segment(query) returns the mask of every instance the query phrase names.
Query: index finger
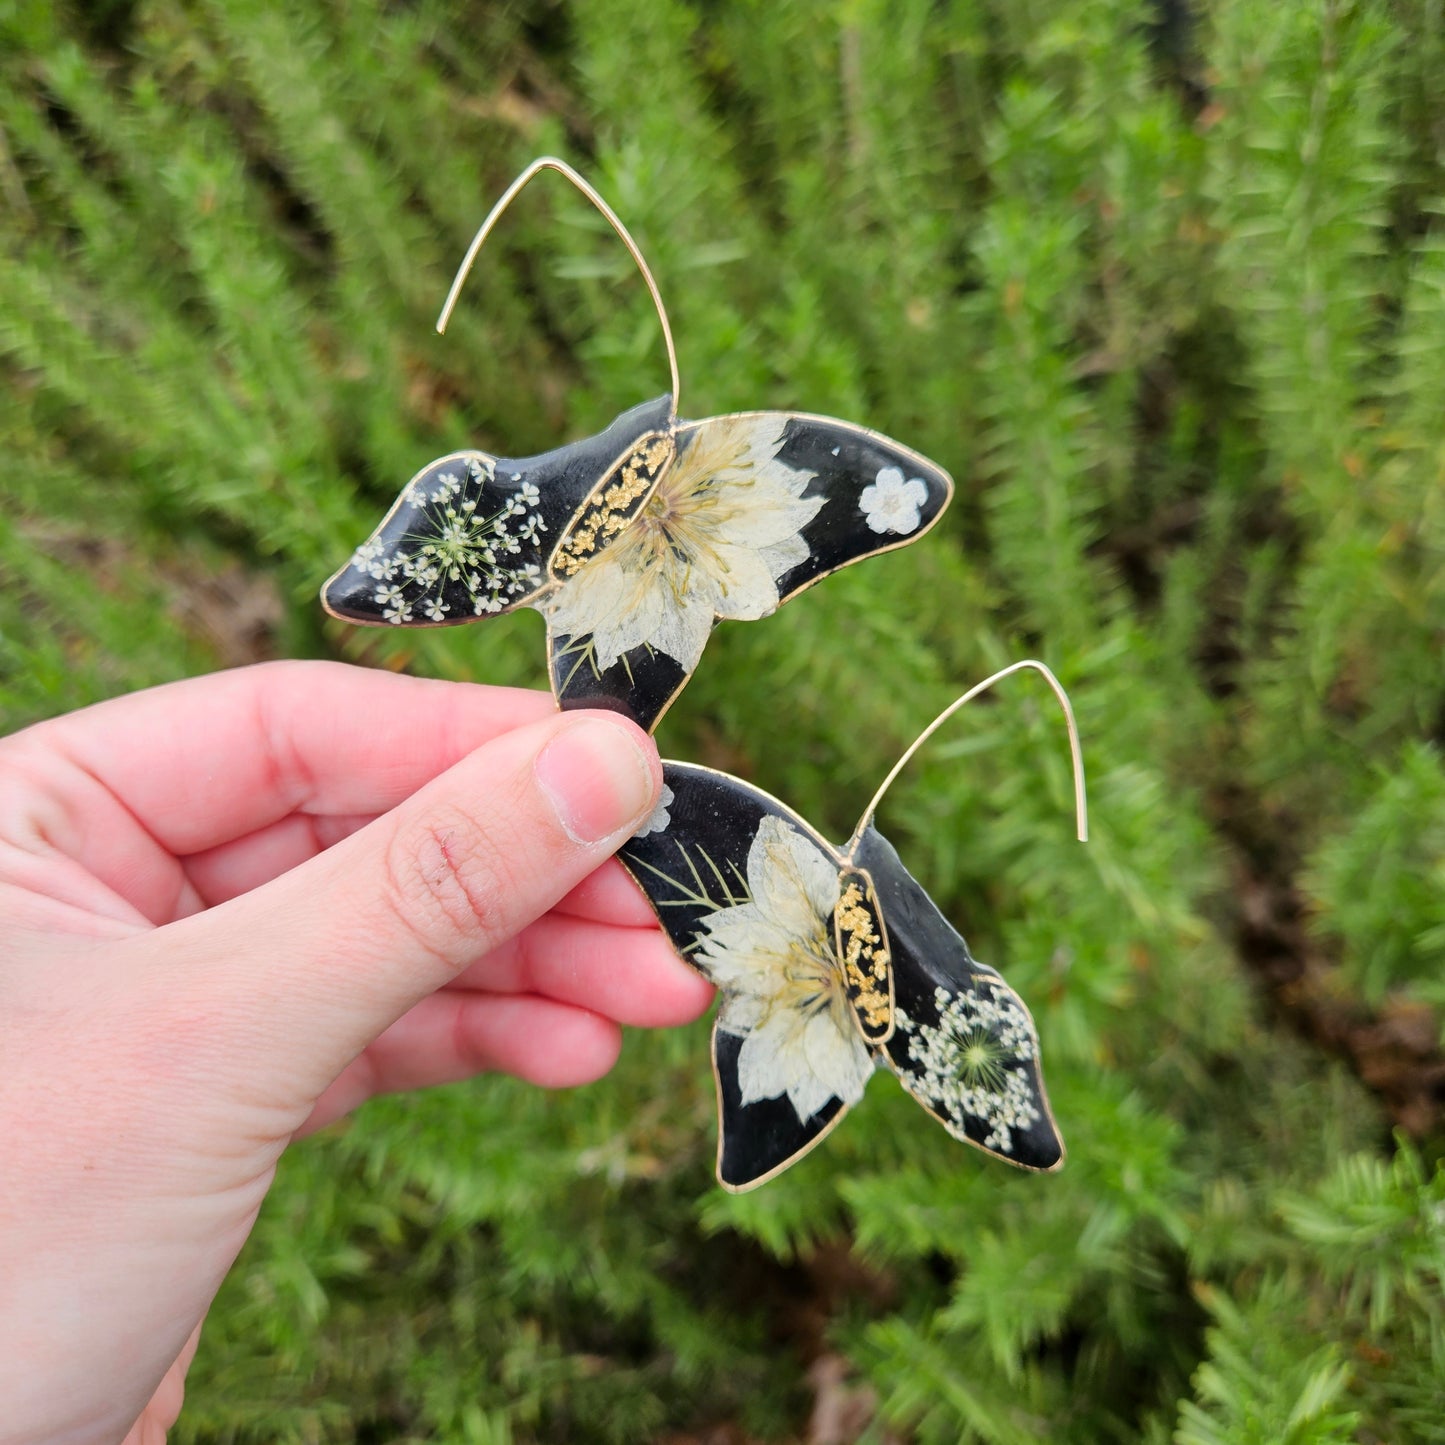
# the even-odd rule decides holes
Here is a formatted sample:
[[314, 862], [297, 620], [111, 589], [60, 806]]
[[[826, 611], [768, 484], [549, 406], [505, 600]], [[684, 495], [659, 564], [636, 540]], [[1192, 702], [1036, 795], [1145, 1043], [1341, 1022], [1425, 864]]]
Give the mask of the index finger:
[[548, 716], [556, 709], [548, 693], [430, 680], [331, 662], [274, 662], [178, 682], [113, 700], [34, 727], [31, 740], [46, 745], [106, 789], [166, 852], [183, 857], [244, 836], [298, 811], [316, 815], [370, 815], [386, 811], [478, 747], [506, 732]]

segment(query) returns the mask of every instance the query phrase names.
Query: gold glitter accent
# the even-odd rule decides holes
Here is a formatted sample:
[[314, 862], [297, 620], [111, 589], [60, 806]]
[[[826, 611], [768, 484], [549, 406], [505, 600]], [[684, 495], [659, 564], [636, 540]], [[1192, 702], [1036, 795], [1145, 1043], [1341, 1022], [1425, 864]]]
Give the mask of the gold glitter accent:
[[834, 913], [836, 950], [844, 975], [845, 988], [863, 1039], [874, 1046], [887, 1040], [893, 1029], [893, 997], [891, 961], [880, 910], [867, 873], [846, 869], [840, 876], [840, 897]]
[[676, 453], [671, 433], [654, 433], [642, 439], [612, 472], [594, 488], [557, 546], [550, 564], [551, 573], [559, 580], [575, 575], [590, 557], [598, 554], [627, 526], [651, 494]]

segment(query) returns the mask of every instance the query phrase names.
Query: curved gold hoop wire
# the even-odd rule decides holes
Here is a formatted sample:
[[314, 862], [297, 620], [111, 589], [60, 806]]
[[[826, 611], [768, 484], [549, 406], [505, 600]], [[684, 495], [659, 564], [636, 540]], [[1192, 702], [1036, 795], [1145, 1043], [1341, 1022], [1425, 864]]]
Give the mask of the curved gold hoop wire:
[[500, 217], [522, 189], [542, 170], [553, 170], [564, 176], [607, 220], [634, 260], [650, 292], [661, 325], [670, 367], [673, 414], [677, 412], [680, 388], [678, 367], [671, 328], [656, 282], [638, 246], [621, 220], [597, 191], [571, 166], [556, 157], [544, 156], [536, 159], [515, 179], [495, 204], [474, 237], [456, 274], [436, 324], [437, 333], [444, 334], [462, 287], [481, 249]]
[[888, 789], [911, 759], [942, 725], [968, 703], [1006, 677], [1023, 669], [1032, 669], [1044, 677], [1060, 703], [1067, 725], [1073, 768], [1077, 837], [1080, 842], [1088, 842], [1087, 802], [1081, 746], [1074, 714], [1067, 693], [1047, 665], [1035, 660], [1021, 660], [997, 672], [964, 693], [933, 720], [899, 758], [871, 799], [854, 833], [850, 851], [871, 821]]

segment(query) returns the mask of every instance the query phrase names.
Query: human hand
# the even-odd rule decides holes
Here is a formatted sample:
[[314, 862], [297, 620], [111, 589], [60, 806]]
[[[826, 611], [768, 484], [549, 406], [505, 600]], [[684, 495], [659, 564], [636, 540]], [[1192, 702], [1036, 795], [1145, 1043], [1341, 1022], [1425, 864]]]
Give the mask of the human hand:
[[253, 1223], [285, 1144], [381, 1092], [422, 1087], [497, 1068], [551, 1088], [586, 1083], [608, 1072], [621, 1045], [618, 1026], [684, 1023], [705, 1009], [712, 990], [675, 958], [640, 893], [610, 855], [653, 807], [661, 779], [654, 744], [630, 723], [608, 713], [556, 713], [545, 694], [435, 682], [324, 663], [277, 663], [184, 682], [99, 705], [0, 740], [0, 1195], [0, 1442], [160, 1442], [175, 1418], [203, 1316]]

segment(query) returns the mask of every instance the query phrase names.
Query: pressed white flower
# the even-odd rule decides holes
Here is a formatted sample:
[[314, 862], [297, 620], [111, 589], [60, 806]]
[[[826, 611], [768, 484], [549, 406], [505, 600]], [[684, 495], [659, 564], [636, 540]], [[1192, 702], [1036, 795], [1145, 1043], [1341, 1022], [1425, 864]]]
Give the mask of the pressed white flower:
[[674, 800], [674, 792], [668, 785], [664, 784], [659, 795], [658, 801], [653, 811], [636, 831], [632, 837], [640, 838], [655, 832], [665, 831], [669, 826], [671, 821], [669, 809]]
[[908, 1055], [919, 1071], [910, 1085], [942, 1118], [948, 1131], [960, 1140], [968, 1140], [961, 1120], [971, 1117], [988, 1126], [982, 1145], [1012, 1155], [1015, 1131], [1025, 1132], [1041, 1118], [1024, 1065], [1038, 1057], [1037, 1039], [1025, 1008], [1003, 985], [979, 978], [976, 992], [963, 992], [951, 997], [942, 987], [935, 990], [938, 1025], [918, 1024], [899, 1009], [895, 1019], [908, 1041]]
[[[504, 610], [503, 592], [510, 600], [538, 587], [543, 571], [536, 561], [518, 567], [507, 562], [546, 528], [541, 516], [520, 504], [519, 494], [540, 500], [539, 490], [525, 483], [518, 495], [500, 498], [486, 495], [485, 484], [494, 478], [494, 464], [483, 456], [460, 458], [456, 467], [412, 480], [404, 491], [404, 501], [412, 510], [403, 516], [404, 534], [391, 540], [396, 549], [389, 553], [380, 533], [393, 526], [392, 517], [352, 555], [352, 565], [379, 584], [371, 593], [385, 620], [398, 625], [420, 617], [435, 624], [469, 603], [477, 615]], [[474, 494], [462, 496], [468, 485]]]
[[778, 418], [746, 416], [716, 420], [698, 431], [688, 447], [663, 476], [649, 500], [608, 546], [585, 564], [545, 606], [554, 631], [569, 636], [592, 635], [598, 671], [605, 671], [627, 652], [645, 643], [675, 660], [689, 673], [697, 664], [715, 618], [757, 619], [772, 613], [779, 604], [778, 580], [810, 555], [799, 533], [822, 507], [824, 498], [803, 495], [814, 474], [789, 467], [775, 457], [781, 438]]
[[386, 554], [380, 542], [373, 538], [355, 551], [351, 560], [351, 565], [369, 576], [374, 580], [389, 581], [394, 577], [398, 565], [396, 557]]
[[920, 478], [905, 479], [901, 470], [895, 467], [883, 467], [877, 474], [875, 481], [863, 490], [860, 497], [860, 507], [871, 530], [881, 534], [887, 532], [905, 534], [913, 531], [919, 526], [921, 509], [928, 500], [928, 488]]
[[777, 816], [764, 818], [750, 848], [746, 869], [751, 900], [718, 910], [704, 921], [705, 933], [693, 960], [723, 993], [717, 1027], [744, 1039], [737, 1064], [743, 1103], [787, 1095], [801, 1121], [807, 1121], [835, 1097], [850, 1105], [861, 1098], [874, 1064], [855, 1027], [834, 945], [832, 919], [839, 892], [837, 869], [816, 845]]

